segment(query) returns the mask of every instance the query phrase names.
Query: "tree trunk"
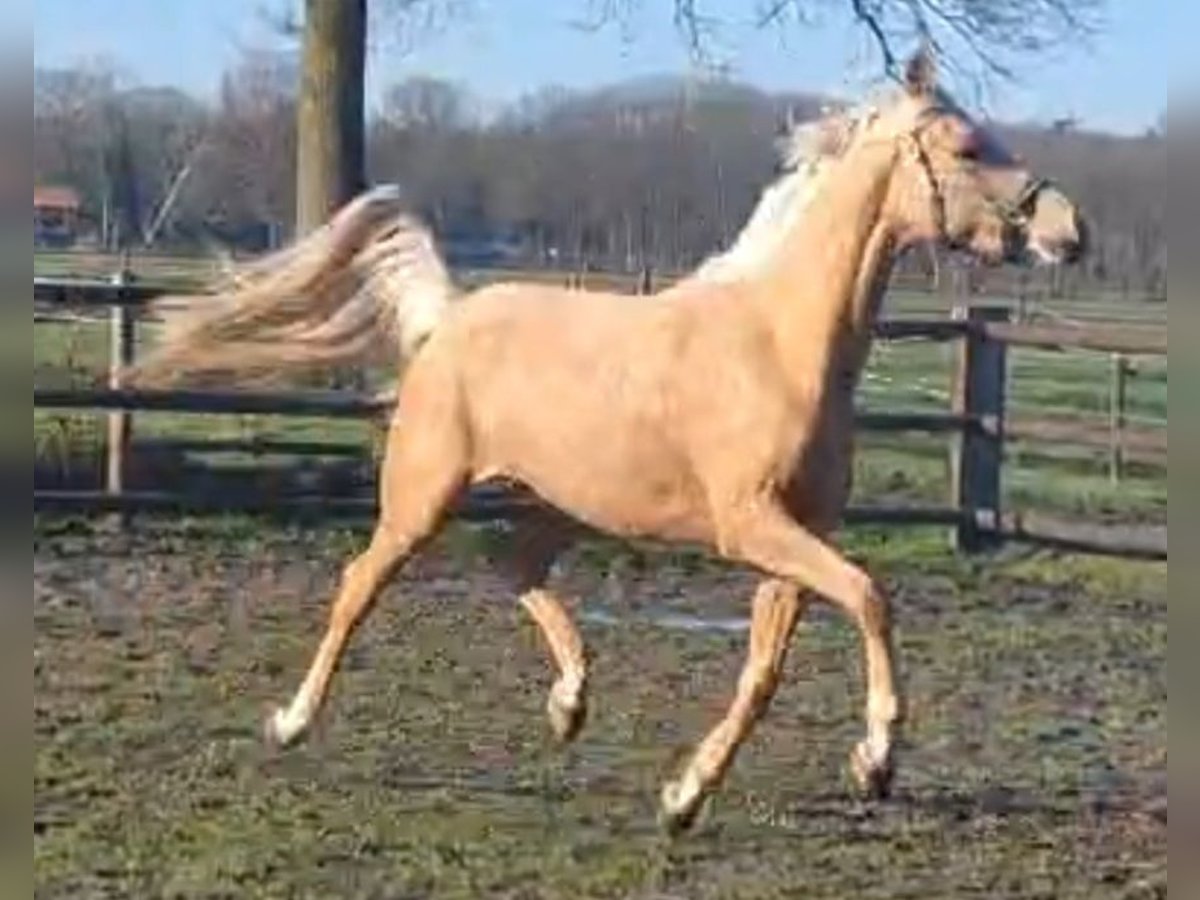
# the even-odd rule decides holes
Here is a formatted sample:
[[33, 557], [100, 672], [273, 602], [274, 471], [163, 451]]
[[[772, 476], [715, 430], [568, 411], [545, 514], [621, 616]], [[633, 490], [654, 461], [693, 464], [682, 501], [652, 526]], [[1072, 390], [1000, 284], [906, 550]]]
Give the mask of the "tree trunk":
[[365, 184], [364, 66], [365, 62], [366, 0], [306, 0], [303, 45], [303, 58], [298, 111], [297, 203], [296, 216], [297, 236], [308, 233], [326, 221], [331, 213], [361, 191]]

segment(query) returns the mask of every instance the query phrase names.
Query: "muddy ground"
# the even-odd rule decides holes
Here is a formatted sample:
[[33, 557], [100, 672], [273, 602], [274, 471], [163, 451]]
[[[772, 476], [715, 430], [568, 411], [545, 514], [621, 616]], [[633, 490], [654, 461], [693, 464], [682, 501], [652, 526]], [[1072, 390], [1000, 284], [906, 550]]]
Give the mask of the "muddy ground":
[[[130, 538], [34, 528], [35, 689], [34, 854], [37, 896], [46, 897], [755, 897], [1133, 897], [1166, 895], [1166, 567], [1039, 557], [975, 567], [931, 553], [902, 566], [903, 554], [870, 561], [893, 592], [911, 709], [894, 799], [862, 804], [850, 794], [845, 755], [861, 732], [857, 637], [835, 614], [818, 609], [801, 626], [774, 704], [694, 836], [671, 842], [657, 832], [654, 803], [661, 780], [727, 703], [744, 649], [748, 576], [683, 557], [617, 557], [598, 551], [571, 561], [562, 579], [583, 596], [584, 632], [594, 656], [592, 715], [577, 745], [564, 752], [553, 746], [541, 714], [550, 674], [537, 634], [489, 567], [453, 540], [443, 541], [398, 580], [359, 633], [313, 740], [274, 756], [258, 740], [263, 710], [295, 689], [319, 637], [329, 592], [352, 540], [336, 535], [236, 532], [216, 536], [146, 525]], [[716, 624], [690, 629], [684, 613]]]

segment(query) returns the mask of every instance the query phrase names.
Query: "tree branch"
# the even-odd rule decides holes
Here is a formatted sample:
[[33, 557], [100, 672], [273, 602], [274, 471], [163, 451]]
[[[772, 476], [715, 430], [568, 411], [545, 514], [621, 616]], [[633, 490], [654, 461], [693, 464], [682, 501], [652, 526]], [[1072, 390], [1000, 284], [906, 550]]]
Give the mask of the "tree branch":
[[873, 37], [882, 56], [885, 72], [890, 77], [899, 78], [899, 70], [897, 59], [882, 23], [876, 0], [851, 0], [851, 8], [856, 19], [867, 28]]
[[[899, 76], [901, 48], [918, 40], [928, 45], [941, 64], [965, 75], [970, 68], [979, 74], [1011, 80], [1015, 77], [1013, 58], [1046, 52], [1059, 42], [1089, 37], [1093, 33], [1092, 20], [1106, 0], [841, 0], [852, 20], [864, 30], [881, 57], [885, 73], [894, 79]], [[692, 55], [704, 55], [720, 20], [702, 13], [700, 0], [672, 0], [675, 23]], [[754, 22], [758, 28], [780, 24], [793, 14], [804, 27], [812, 23], [809, 15], [823, 0], [755, 0]], [[606, 8], [628, 5], [636, 0], [606, 0]]]

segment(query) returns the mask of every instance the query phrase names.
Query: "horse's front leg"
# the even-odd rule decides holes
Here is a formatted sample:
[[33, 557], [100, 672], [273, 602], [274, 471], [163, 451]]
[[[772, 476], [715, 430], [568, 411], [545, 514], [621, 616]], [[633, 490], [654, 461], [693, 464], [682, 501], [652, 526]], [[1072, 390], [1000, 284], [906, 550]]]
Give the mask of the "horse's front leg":
[[680, 777], [666, 784], [661, 797], [663, 822], [670, 831], [677, 831], [690, 826], [708, 794], [718, 786], [742, 742], [748, 737], [755, 722], [764, 715], [777, 686], [789, 640], [807, 602], [795, 584], [784, 580], [768, 579], [760, 583], [753, 600], [749, 650], [732, 703], [723, 719], [700, 743]]
[[338, 594], [332, 605], [325, 632], [302, 683], [288, 707], [276, 710], [266, 724], [265, 737], [270, 745], [285, 746], [297, 741], [309, 728], [328, 695], [330, 684], [348, 641], [393, 573], [434, 535], [468, 480], [467, 449], [454, 407], [435, 401], [426, 406], [433, 414], [406, 417], [403, 433], [399, 427], [401, 417], [398, 412], [389, 430], [387, 447], [380, 473], [380, 516], [368, 548], [346, 566]]
[[890, 601], [873, 579], [818, 535], [797, 523], [784, 509], [767, 500], [755, 507], [744, 508], [724, 537], [726, 554], [808, 588], [840, 608], [858, 627], [863, 643], [867, 692], [866, 713], [867, 736], [853, 748], [850, 765], [860, 788], [871, 797], [884, 797], [889, 793], [893, 777], [893, 733], [903, 714], [903, 702], [897, 688], [893, 647]]

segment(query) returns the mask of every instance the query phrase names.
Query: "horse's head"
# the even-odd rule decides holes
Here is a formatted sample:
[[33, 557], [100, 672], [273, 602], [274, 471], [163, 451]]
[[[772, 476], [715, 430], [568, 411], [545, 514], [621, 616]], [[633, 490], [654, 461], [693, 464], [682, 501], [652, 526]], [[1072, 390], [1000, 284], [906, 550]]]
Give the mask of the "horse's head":
[[931, 58], [922, 50], [907, 64], [904, 92], [892, 106], [879, 114], [879, 127], [892, 135], [899, 145], [898, 167], [887, 203], [904, 243], [928, 241], [968, 252], [986, 262], [1076, 262], [1087, 249], [1084, 220], [1074, 203], [1054, 185], [1030, 171], [993, 133], [975, 122], [937, 85]]

